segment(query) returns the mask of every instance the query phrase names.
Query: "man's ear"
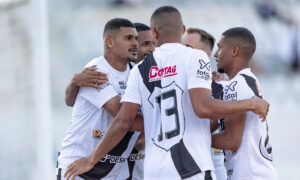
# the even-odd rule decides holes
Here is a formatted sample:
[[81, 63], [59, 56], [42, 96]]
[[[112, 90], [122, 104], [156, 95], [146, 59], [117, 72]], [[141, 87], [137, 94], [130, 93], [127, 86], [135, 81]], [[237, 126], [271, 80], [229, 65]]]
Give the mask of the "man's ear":
[[111, 37], [106, 37], [104, 41], [106, 45], [109, 49], [113, 48], [113, 41]]
[[154, 38], [156, 41], [159, 37], [159, 34], [157, 30], [155, 28], [151, 28], [151, 31]]
[[239, 55], [240, 51], [240, 47], [238, 45], [234, 45], [233, 48], [232, 52], [232, 56], [235, 57], [238, 55]]
[[186, 27], [187, 26], [183, 25], [183, 31], [182, 33], [183, 35], [186, 31]]

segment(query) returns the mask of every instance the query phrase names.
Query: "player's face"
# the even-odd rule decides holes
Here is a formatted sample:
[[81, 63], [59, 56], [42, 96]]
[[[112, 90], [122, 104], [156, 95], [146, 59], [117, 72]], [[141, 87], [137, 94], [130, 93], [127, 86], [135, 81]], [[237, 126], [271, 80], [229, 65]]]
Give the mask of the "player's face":
[[155, 50], [154, 42], [153, 37], [153, 36], [150, 30], [145, 30], [147, 31], [142, 31], [138, 32], [139, 37], [138, 38], [138, 61], [140, 61], [144, 59], [146, 55], [147, 55]]
[[138, 36], [137, 32], [135, 28], [127, 27], [121, 27], [120, 30], [117, 31], [113, 39], [113, 51], [116, 56], [122, 59], [124, 59], [128, 61], [133, 62], [137, 60], [138, 47], [138, 43], [137, 40]]
[[218, 68], [218, 71], [222, 73], [226, 71], [231, 64], [230, 60], [231, 60], [230, 52], [230, 47], [225, 41], [223, 35], [217, 45], [218, 47], [218, 49], [214, 55], [215, 56]]
[[197, 33], [190, 33], [192, 34], [185, 33], [183, 36], [182, 44], [188, 47], [205, 51], [208, 55], [209, 57], [211, 52], [206, 52], [207, 48], [208, 49], [205, 44], [201, 41], [201, 38], [199, 34]]

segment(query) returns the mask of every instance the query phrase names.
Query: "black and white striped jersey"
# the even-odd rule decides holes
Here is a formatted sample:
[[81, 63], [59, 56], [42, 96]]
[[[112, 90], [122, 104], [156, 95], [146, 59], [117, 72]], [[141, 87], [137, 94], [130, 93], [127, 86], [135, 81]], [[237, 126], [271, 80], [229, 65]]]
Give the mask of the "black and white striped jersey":
[[202, 51], [189, 48], [177, 43], [167, 43], [157, 48], [153, 53], [148, 55], [145, 60], [134, 67], [130, 73], [126, 91], [121, 101], [140, 104], [144, 117], [145, 137], [146, 143], [144, 167], [144, 180], [170, 180], [183, 179], [191, 177], [197, 177], [198, 173], [213, 169], [210, 149], [211, 145], [211, 137], [208, 119], [201, 119], [196, 116], [192, 106], [188, 90], [194, 88], [202, 88], [211, 89], [211, 75], [210, 62], [207, 55]]

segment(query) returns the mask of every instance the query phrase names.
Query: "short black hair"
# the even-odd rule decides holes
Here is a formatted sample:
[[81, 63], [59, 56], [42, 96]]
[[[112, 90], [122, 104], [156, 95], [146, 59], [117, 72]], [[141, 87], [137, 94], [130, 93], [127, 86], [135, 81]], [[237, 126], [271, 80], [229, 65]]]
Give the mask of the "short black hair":
[[181, 36], [183, 32], [183, 24], [182, 17], [180, 13], [175, 7], [169, 6], [164, 6], [160, 7], [154, 11], [151, 17], [151, 28], [155, 28], [161, 35], [161, 37], [172, 36]]
[[154, 17], [155, 18], [159, 16], [164, 13], [176, 13], [180, 14], [180, 13], [175, 7], [171, 6], [164, 6], [160, 7], [154, 11], [151, 17], [151, 21]]
[[144, 31], [149, 31], [150, 29], [150, 27], [145, 24], [141, 23], [135, 23], [133, 24], [137, 31], [137, 32]]
[[206, 44], [210, 47], [210, 50], [212, 50], [214, 46], [215, 40], [215, 39], [212, 35], [205, 31], [201, 29], [195, 28], [189, 28], [188, 30], [187, 28], [187, 33], [190, 34], [195, 33], [199, 34], [200, 38], [201, 36], [201, 41]]
[[254, 53], [256, 49], [256, 41], [254, 36], [247, 28], [241, 27], [233, 27], [235, 28], [231, 28], [222, 33], [222, 34], [224, 37], [225, 41], [229, 39], [233, 39], [238, 40], [237, 44], [241, 45], [244, 50], [245, 55], [251, 58]]
[[103, 34], [103, 38], [104, 37], [109, 33], [119, 29], [122, 27], [130, 27], [135, 28], [133, 24], [130, 20], [122, 18], [115, 18], [110, 20], [106, 23]]

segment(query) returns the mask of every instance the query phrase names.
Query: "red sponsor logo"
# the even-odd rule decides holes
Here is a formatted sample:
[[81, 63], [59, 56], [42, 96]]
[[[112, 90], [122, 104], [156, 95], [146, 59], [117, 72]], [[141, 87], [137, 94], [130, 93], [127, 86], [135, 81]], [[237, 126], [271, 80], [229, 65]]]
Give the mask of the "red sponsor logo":
[[176, 69], [176, 65], [172, 66], [170, 66], [159, 69], [157, 66], [152, 66], [149, 73], [149, 82], [161, 80], [163, 78], [169, 77], [172, 76], [177, 75]]

